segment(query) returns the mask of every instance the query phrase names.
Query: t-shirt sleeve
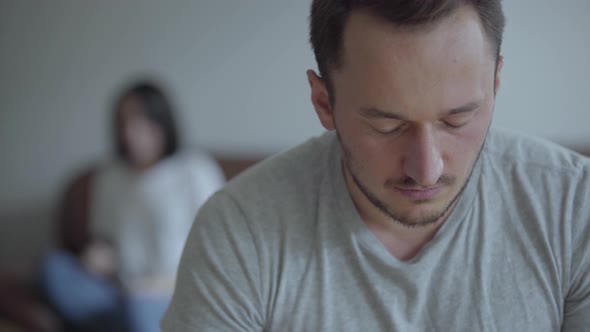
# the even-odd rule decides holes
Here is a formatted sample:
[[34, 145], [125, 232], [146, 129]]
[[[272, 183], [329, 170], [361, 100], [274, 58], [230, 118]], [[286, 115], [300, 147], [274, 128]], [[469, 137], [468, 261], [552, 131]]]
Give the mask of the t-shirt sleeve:
[[179, 267], [176, 287], [171, 304], [162, 321], [161, 326], [163, 332], [204, 331], [262, 331], [264, 327], [263, 301], [260, 294], [260, 261], [254, 241], [255, 235], [237, 204], [226, 192], [220, 191], [209, 200], [200, 211], [189, 235]]
[[590, 326], [590, 167], [586, 167], [581, 171], [582, 175], [578, 184], [577, 193], [574, 205], [574, 217], [572, 225], [572, 249], [570, 286], [565, 303], [564, 312], [564, 319], [562, 330], [566, 332], [579, 331], [587, 331]]
[[191, 156], [191, 161], [190, 165], [191, 169], [191, 179], [193, 187], [196, 192], [196, 203], [199, 207], [216, 192], [224, 186], [225, 182], [225, 177], [222, 170], [217, 162], [212, 158], [210, 156], [203, 153], [196, 153]]

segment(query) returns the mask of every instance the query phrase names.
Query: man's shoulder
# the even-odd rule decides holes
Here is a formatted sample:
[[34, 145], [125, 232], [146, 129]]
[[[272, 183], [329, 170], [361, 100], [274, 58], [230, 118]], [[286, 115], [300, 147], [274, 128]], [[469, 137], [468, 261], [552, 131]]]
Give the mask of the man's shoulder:
[[[483, 180], [486, 184], [481, 188], [500, 201], [507, 210], [516, 211], [522, 215], [529, 223], [534, 220], [538, 220], [538, 230], [547, 230], [556, 227], [564, 227], [573, 222], [573, 218], [561, 219], [565, 215], [573, 215], [577, 211], [587, 206], [590, 184], [590, 159], [554, 143], [542, 139], [503, 130], [495, 130], [490, 132], [482, 158], [484, 173]], [[538, 218], [532, 216], [545, 216]]]
[[484, 151], [490, 162], [493, 162], [505, 168], [525, 168], [558, 174], [568, 175], [590, 170], [590, 159], [582, 155], [555, 143], [544, 139], [513, 132], [505, 129], [491, 129], [487, 139]]
[[336, 135], [331, 131], [320, 136], [312, 138], [295, 147], [271, 157], [251, 167], [230, 181], [223, 190], [238, 202], [261, 201], [269, 202], [280, 201], [286, 204], [298, 196], [313, 195], [322, 180], [331, 170], [329, 169], [333, 163], [331, 158], [336, 158], [337, 153], [336, 149], [338, 145]]
[[[335, 165], [332, 159], [337, 153], [337, 137], [332, 133], [328, 133], [312, 139], [296, 147], [272, 157], [252, 167], [228, 182], [224, 188], [211, 197], [201, 210], [197, 218], [199, 223], [206, 224], [212, 222], [216, 224], [227, 223], [227, 225], [244, 224], [255, 230], [256, 237], [274, 239], [288, 229], [290, 234], [306, 234], [316, 221], [314, 209], [318, 207], [318, 203], [322, 199], [322, 191], [329, 185], [331, 168]], [[298, 222], [292, 222], [295, 218]]]

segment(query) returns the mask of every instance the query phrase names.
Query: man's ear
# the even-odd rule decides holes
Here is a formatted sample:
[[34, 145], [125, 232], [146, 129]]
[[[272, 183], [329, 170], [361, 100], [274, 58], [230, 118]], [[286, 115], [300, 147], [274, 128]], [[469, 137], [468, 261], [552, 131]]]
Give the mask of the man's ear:
[[322, 125], [325, 129], [330, 131], [335, 129], [333, 113], [330, 101], [330, 97], [325, 82], [312, 70], [307, 70], [307, 76], [311, 91], [311, 100], [317, 115]]
[[498, 61], [495, 74], [494, 87], [494, 93], [497, 94], [499, 90], [501, 85], [501, 81], [500, 76], [504, 63], [504, 57], [500, 55], [498, 59]]

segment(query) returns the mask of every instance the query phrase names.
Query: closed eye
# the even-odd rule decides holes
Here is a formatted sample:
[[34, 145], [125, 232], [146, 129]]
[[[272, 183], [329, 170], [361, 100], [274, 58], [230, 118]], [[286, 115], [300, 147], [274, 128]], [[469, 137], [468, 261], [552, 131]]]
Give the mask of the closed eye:
[[387, 135], [393, 134], [401, 130], [404, 126], [404, 124], [399, 121], [394, 121], [396, 123], [391, 123], [392, 121], [383, 121], [385, 123], [370, 124], [371, 128], [375, 131], [380, 134]]
[[451, 122], [445, 121], [443, 121], [445, 125], [446, 126], [450, 128], [456, 129], [459, 128], [463, 127], [466, 124], [459, 124]]
[[471, 119], [472, 119], [475, 112], [466, 112], [464, 113], [454, 114], [449, 116], [442, 120], [442, 121], [447, 127], [452, 128], [460, 128], [464, 126], [469, 123]]

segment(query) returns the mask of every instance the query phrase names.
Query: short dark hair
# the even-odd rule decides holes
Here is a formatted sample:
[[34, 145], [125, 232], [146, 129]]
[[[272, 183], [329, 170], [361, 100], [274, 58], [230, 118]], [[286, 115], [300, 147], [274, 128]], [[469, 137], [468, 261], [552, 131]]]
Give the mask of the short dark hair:
[[413, 27], [430, 24], [450, 15], [455, 10], [463, 5], [472, 5], [478, 13], [484, 30], [492, 45], [496, 54], [496, 62], [499, 57], [502, 42], [505, 20], [501, 0], [313, 0], [311, 7], [310, 24], [310, 41], [314, 51], [320, 74], [330, 89], [329, 69], [337, 68], [340, 64], [345, 26], [351, 13], [357, 10], [366, 10], [377, 17], [383, 18], [397, 26], [406, 27]]
[[164, 136], [164, 149], [162, 159], [172, 155], [179, 149], [179, 137], [172, 104], [162, 88], [155, 83], [148, 81], [140, 81], [129, 86], [116, 98], [113, 111], [113, 126], [115, 150], [118, 157], [129, 162], [129, 154], [126, 147], [121, 130], [122, 126], [120, 112], [121, 107], [124, 100], [130, 97], [137, 98], [143, 106], [142, 109], [146, 117], [161, 128]]

